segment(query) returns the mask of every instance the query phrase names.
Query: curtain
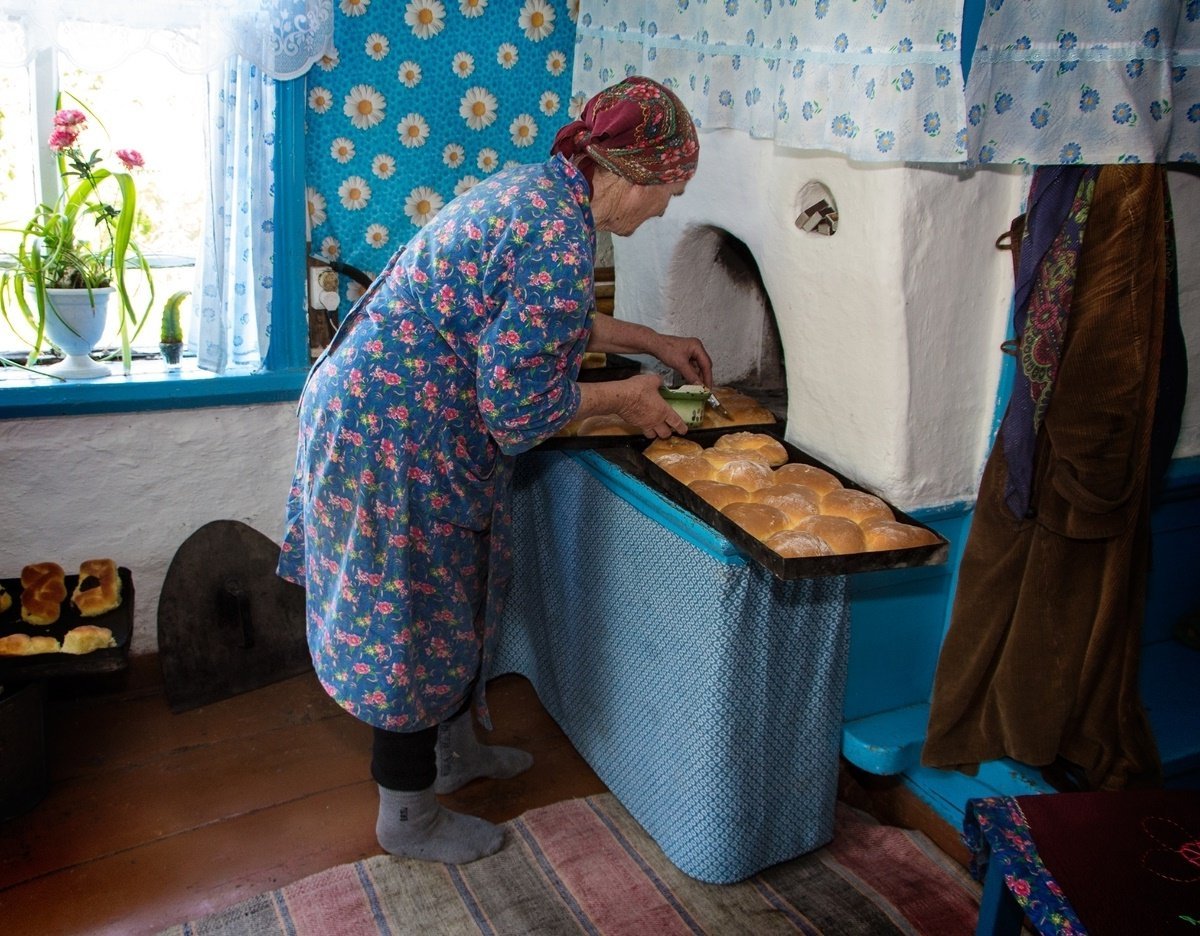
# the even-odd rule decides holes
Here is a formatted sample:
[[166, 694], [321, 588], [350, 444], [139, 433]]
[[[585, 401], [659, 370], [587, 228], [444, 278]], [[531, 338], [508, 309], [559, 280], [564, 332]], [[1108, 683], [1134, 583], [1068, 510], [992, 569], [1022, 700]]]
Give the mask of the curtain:
[[1196, 161], [1200, 152], [1200, 3], [1195, 0], [1089, 0], [1062, 4], [987, 0], [967, 87], [969, 157], [977, 163], [1082, 164]]
[[274, 150], [275, 81], [243, 58], [234, 58], [209, 78], [209, 193], [203, 237], [203, 253], [198, 266], [192, 327], [188, 333], [195, 336], [195, 348], [200, 368], [222, 373], [230, 367], [258, 367], [265, 358], [269, 339], [273, 276]]
[[0, 65], [17, 66], [27, 65], [40, 50], [57, 49], [82, 68], [96, 72], [112, 66], [139, 48], [148, 48], [165, 56], [180, 70], [202, 74], [220, 66], [232, 55], [239, 55], [273, 78], [282, 80], [299, 76], [332, 48], [333, 0], [172, 0], [157, 3], [141, 0], [0, 0]]
[[962, 0], [865, 0], [857, 3], [817, 0], [798, 5], [795, 0], [675, 0], [585, 0], [578, 21], [573, 90], [588, 96], [636, 71], [673, 87], [702, 129], [735, 128], [786, 147], [831, 150], [861, 161], [961, 162], [966, 158], [965, 108], [961, 62]]

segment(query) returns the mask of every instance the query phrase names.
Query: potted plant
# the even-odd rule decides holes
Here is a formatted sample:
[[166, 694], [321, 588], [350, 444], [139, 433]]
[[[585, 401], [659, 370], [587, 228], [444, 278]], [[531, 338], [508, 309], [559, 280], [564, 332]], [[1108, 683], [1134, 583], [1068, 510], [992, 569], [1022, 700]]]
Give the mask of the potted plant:
[[172, 294], [165, 303], [162, 315], [160, 334], [160, 353], [169, 370], [173, 370], [179, 368], [183, 345], [183, 337], [180, 313], [180, 306], [184, 299], [190, 294], [190, 290], [181, 290]]
[[102, 167], [98, 149], [86, 155], [78, 143], [88, 118], [80, 109], [58, 109], [47, 145], [55, 153], [61, 193], [53, 203], [39, 203], [27, 224], [2, 229], [21, 235], [16, 251], [0, 258], [0, 312], [11, 327], [18, 313], [33, 333], [28, 364], [36, 363], [46, 340], [63, 351], [70, 368], [59, 365], [61, 377], [90, 377], [108, 373], [107, 368], [91, 360], [88, 353], [103, 332], [109, 300], [115, 300], [119, 316], [119, 330], [124, 371], [130, 373], [131, 345], [145, 316], [133, 307], [126, 276], [129, 268], [140, 268], [148, 284], [147, 310], [153, 303], [153, 284], [148, 264], [132, 237], [137, 211], [136, 187], [131, 172], [144, 164], [137, 150], [119, 149], [114, 152], [124, 171], [113, 171]]

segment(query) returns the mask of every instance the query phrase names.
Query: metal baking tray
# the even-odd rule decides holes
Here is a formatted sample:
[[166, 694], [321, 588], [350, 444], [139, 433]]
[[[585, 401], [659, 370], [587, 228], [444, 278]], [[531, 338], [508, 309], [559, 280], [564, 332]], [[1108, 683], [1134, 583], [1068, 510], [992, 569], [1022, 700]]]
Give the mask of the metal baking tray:
[[[817, 557], [785, 558], [769, 548], [642, 454], [650, 440], [642, 440], [642, 444], [623, 453], [605, 453], [605, 457], [629, 471], [679, 506], [714, 528], [741, 550], [780, 579], [785, 580], [944, 564], [947, 560], [949, 543], [935, 531], [889, 504], [897, 520], [927, 530], [939, 538], [936, 543], [911, 548]], [[776, 432], [767, 432], [780, 441], [788, 452], [790, 462], [806, 463], [826, 470], [839, 479], [845, 487], [872, 493], [846, 476], [789, 443]], [[761, 431], [734, 427], [730, 429], [710, 430], [717, 436], [738, 431]]]
[[12, 605], [0, 615], [0, 637], [22, 632], [34, 636], [53, 636], [61, 642], [67, 632], [78, 625], [91, 624], [111, 629], [116, 647], [99, 649], [87, 654], [48, 653], [25, 656], [0, 656], [0, 683], [19, 683], [50, 677], [86, 675], [115, 672], [126, 668], [133, 627], [134, 589], [130, 570], [120, 566], [117, 571], [122, 584], [121, 605], [105, 614], [85, 618], [71, 602], [69, 597], [78, 582], [79, 574], [66, 574], [65, 581], [68, 597], [64, 600], [59, 620], [48, 626], [28, 625], [20, 617], [20, 597], [22, 589], [20, 579], [0, 579], [5, 589], [13, 599]]
[[580, 369], [576, 382], [595, 382], [625, 379], [639, 374], [642, 370], [642, 364], [637, 360], [613, 353], [606, 353], [606, 362], [603, 366]]
[[[535, 447], [536, 450], [581, 450], [623, 448], [635, 449], [639, 452], [652, 441], [641, 434], [617, 435], [552, 436]], [[706, 447], [710, 446], [722, 435], [738, 431], [765, 432], [779, 438], [782, 431], [781, 423], [773, 419], [771, 423], [743, 424], [728, 427], [698, 428], [689, 429], [685, 437]]]

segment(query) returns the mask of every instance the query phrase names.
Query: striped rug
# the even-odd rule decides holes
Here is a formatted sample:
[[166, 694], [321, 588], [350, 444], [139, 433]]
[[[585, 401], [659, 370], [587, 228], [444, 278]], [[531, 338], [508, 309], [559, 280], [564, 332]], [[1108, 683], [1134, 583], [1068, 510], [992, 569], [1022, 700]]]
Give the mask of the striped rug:
[[619, 934], [832, 934], [917, 934], [969, 936], [974, 930], [980, 889], [956, 863], [919, 834], [880, 824], [865, 814], [839, 803], [832, 844], [732, 885], [703, 884], [679, 872], [610, 793], [535, 809], [507, 823], [506, 845], [497, 855], [459, 867], [380, 856], [325, 871], [239, 904], [217, 914], [167, 930], [168, 936], [247, 936], [361, 934]]

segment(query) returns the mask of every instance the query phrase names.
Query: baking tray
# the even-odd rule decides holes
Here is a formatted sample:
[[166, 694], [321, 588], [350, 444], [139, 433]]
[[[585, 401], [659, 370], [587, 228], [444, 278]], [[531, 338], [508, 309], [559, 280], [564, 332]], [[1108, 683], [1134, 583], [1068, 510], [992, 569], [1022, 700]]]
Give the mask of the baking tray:
[[[640, 453], [651, 440], [643, 440], [645, 444], [605, 457], [634, 474], [676, 504], [714, 528], [750, 557], [782, 580], [831, 576], [874, 571], [944, 564], [948, 556], [948, 542], [935, 531], [889, 504], [897, 520], [929, 531], [939, 538], [936, 543], [911, 548], [819, 557], [784, 558], [736, 524], [689, 488]], [[845, 487], [876, 494], [773, 433], [768, 433], [779, 440], [788, 452], [790, 462], [806, 463], [826, 470], [839, 479]], [[743, 430], [741, 426], [728, 429], [711, 431], [719, 435]]]
[[[628, 434], [620, 435], [552, 436], [537, 445], [534, 450], [582, 450], [624, 448], [635, 449], [638, 453], [653, 440], [641, 435]], [[783, 427], [779, 420], [768, 423], [748, 424], [726, 427], [700, 428], [689, 429], [685, 437], [705, 447], [711, 446], [720, 436], [733, 432], [744, 431], [768, 433], [777, 438], [781, 438]]]
[[89, 624], [109, 628], [117, 645], [80, 655], [59, 652], [24, 656], [0, 656], [0, 683], [19, 683], [50, 677], [87, 675], [114, 672], [125, 669], [133, 629], [134, 589], [130, 569], [119, 567], [118, 572], [122, 585], [122, 601], [118, 607], [101, 615], [84, 618], [69, 598], [78, 582], [79, 574], [66, 574], [65, 581], [68, 597], [64, 600], [59, 620], [46, 627], [26, 624], [20, 617], [20, 597], [22, 589], [19, 578], [0, 580], [13, 599], [12, 605], [0, 615], [0, 637], [21, 632], [33, 636], [53, 636], [61, 642], [65, 634], [74, 627]]
[[580, 369], [576, 382], [595, 382], [624, 379], [638, 375], [642, 370], [642, 365], [639, 361], [614, 353], [606, 353], [606, 362], [603, 366]]

